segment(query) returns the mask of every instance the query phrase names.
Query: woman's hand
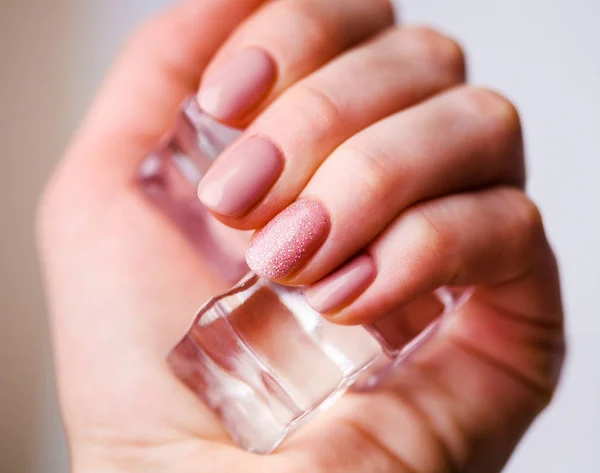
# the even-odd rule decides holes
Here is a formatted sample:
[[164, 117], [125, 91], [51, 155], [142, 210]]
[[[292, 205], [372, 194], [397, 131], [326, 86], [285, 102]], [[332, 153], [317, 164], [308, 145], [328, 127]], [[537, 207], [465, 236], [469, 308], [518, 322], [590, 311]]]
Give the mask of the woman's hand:
[[[43, 198], [39, 215], [40, 243], [51, 307], [59, 392], [75, 472], [393, 472], [498, 472], [530, 423], [547, 404], [556, 385], [563, 354], [563, 324], [557, 269], [537, 210], [524, 193], [523, 148], [518, 116], [511, 104], [493, 92], [464, 85], [464, 60], [460, 49], [452, 40], [425, 28], [395, 28], [388, 0], [209, 0], [188, 0], [146, 24], [135, 36], [112, 71]], [[261, 457], [236, 450], [216, 419], [169, 371], [163, 357], [185, 330], [197, 305], [223, 287], [206, 276], [203, 263], [179, 233], [141, 194], [134, 181], [136, 167], [168, 129], [182, 100], [195, 89], [204, 73], [198, 101], [221, 121], [250, 128], [219, 160], [201, 183], [198, 196], [225, 222], [238, 228], [259, 229], [247, 256], [256, 272], [284, 283], [307, 285], [310, 304], [340, 323], [368, 323], [395, 314], [442, 285], [475, 285], [473, 297], [383, 386], [369, 394], [350, 393], [325, 414], [290, 438], [273, 456]], [[425, 315], [409, 320], [416, 331], [428, 321]]]

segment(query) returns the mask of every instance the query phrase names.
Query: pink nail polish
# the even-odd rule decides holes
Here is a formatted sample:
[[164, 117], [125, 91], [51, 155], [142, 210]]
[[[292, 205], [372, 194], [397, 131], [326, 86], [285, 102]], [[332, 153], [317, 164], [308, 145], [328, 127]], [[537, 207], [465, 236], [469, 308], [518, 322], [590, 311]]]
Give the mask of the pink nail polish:
[[318, 283], [309, 288], [305, 293], [308, 302], [311, 307], [321, 313], [327, 313], [339, 309], [360, 295], [372, 282], [376, 275], [376, 270], [374, 260], [368, 255], [360, 255], [337, 271]]
[[[417, 345], [414, 340], [404, 346], [391, 346], [375, 326], [340, 326], [329, 322], [309, 306], [302, 290], [278, 285], [250, 273], [228, 291], [205, 302], [189, 328], [168, 356], [168, 363], [176, 376], [207, 405], [212, 408], [234, 440], [243, 448], [258, 453], [272, 452], [285, 437], [328, 406], [351, 386], [369, 387], [380, 380]], [[248, 271], [244, 258], [247, 236], [218, 222], [197, 199], [196, 190], [199, 182], [219, 153], [239, 137], [240, 132], [219, 124], [203, 113], [192, 98], [186, 102], [175, 127], [157, 149], [142, 162], [138, 176], [141, 190], [182, 232], [213, 271], [213, 276], [232, 283]], [[248, 253], [248, 261], [263, 273], [272, 276], [289, 274], [316, 252], [329, 232], [329, 219], [321, 204], [304, 199], [291, 206], [256, 236]], [[452, 292], [445, 291], [440, 298], [452, 308]], [[359, 279], [354, 271], [353, 284]]]
[[198, 96], [200, 107], [218, 120], [227, 121], [237, 120], [261, 101], [268, 93], [275, 81], [277, 73], [275, 62], [264, 50], [257, 48], [247, 48], [233, 55], [203, 79]]
[[279, 177], [283, 169], [283, 157], [279, 149], [265, 137], [259, 136], [253, 136], [244, 140], [236, 146], [225, 151], [210, 169], [201, 182], [198, 191], [198, 195], [203, 204], [215, 212], [227, 216], [238, 216], [248, 211], [263, 198]]
[[283, 279], [297, 269], [315, 253], [326, 238], [329, 231], [330, 225], [328, 215], [320, 203], [307, 199], [303, 199], [289, 206], [271, 221], [268, 225], [255, 235], [246, 254], [246, 260], [250, 268], [257, 274], [263, 277], [274, 280]]

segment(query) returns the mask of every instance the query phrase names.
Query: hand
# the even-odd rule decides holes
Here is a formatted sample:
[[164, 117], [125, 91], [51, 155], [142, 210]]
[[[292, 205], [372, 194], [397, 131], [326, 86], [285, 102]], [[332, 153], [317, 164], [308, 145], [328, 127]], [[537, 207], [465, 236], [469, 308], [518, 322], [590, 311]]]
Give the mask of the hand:
[[[524, 193], [523, 147], [516, 109], [496, 93], [463, 85], [465, 64], [459, 47], [446, 37], [424, 28], [394, 29], [390, 5], [384, 0], [214, 0], [201, 2], [189, 0], [152, 20], [135, 35], [112, 71], [44, 195], [39, 214], [39, 238], [51, 310], [59, 394], [75, 472], [392, 472], [499, 471], [529, 424], [547, 404], [556, 385], [563, 354], [562, 310], [556, 265], [537, 210]], [[288, 284], [308, 285], [309, 302], [340, 323], [363, 323], [398, 310], [442, 285], [476, 285], [474, 295], [386, 384], [371, 394], [348, 393], [332, 409], [290, 438], [273, 456], [260, 457], [235, 449], [214, 416], [169, 371], [163, 357], [185, 330], [197, 305], [223, 287], [208, 277], [201, 260], [178, 232], [140, 193], [133, 179], [137, 165], [168, 129], [182, 99], [195, 89], [204, 70], [199, 100], [209, 112], [228, 123], [250, 127], [244, 137], [221, 157], [201, 185], [199, 196], [226, 223], [241, 228], [261, 228], [248, 253], [249, 262], [259, 273]], [[308, 222], [311, 231], [274, 238], [285, 226]], [[291, 248], [300, 256], [282, 257]]]

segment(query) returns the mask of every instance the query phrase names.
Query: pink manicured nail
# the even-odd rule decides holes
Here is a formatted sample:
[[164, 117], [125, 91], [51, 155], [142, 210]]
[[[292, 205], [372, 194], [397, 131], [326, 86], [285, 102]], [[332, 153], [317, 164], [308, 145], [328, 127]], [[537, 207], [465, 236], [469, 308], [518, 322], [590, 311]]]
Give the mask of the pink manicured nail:
[[198, 191], [198, 195], [203, 204], [215, 212], [227, 216], [237, 216], [246, 212], [263, 198], [279, 177], [283, 169], [284, 161], [280, 150], [267, 138], [259, 136], [253, 136], [242, 141], [235, 147], [224, 152], [216, 161], [201, 181]]
[[376, 275], [376, 268], [373, 259], [368, 255], [363, 255], [356, 258], [337, 271], [318, 283], [307, 289], [305, 294], [309, 305], [318, 312], [327, 313], [339, 309], [353, 300], [361, 294], [373, 281]]
[[328, 235], [330, 227], [330, 220], [324, 208], [317, 202], [308, 199], [304, 199], [296, 202], [285, 209], [260, 231], [254, 237], [246, 254], [246, 259], [250, 268], [257, 274], [268, 279], [276, 280], [285, 278], [307, 261], [319, 248]]
[[198, 95], [198, 101], [201, 108], [218, 120], [229, 121], [238, 119], [265, 97], [275, 82], [277, 72], [275, 62], [265, 51], [257, 48], [248, 48], [239, 52], [219, 66], [216, 70], [203, 79]]

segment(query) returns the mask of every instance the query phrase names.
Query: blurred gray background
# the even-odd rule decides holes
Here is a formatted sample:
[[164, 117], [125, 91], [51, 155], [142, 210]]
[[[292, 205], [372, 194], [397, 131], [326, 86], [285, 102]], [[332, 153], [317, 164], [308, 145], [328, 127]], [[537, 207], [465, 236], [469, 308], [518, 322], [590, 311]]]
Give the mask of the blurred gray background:
[[[540, 205], [562, 266], [570, 351], [561, 388], [552, 407], [537, 422], [506, 469], [507, 473], [562, 473], [569, 471], [584, 473], [600, 471], [599, 441], [600, 437], [600, 316], [598, 309], [600, 274], [600, 89], [600, 3], [596, 0], [405, 0], [404, 15], [407, 20], [437, 25], [458, 39], [469, 54], [472, 81], [499, 89], [512, 98], [522, 111], [529, 152], [530, 192]], [[0, 0], [0, 148], [3, 152], [0, 193], [1, 230], [0, 245], [0, 317], [3, 335], [0, 344], [0, 470], [4, 473], [52, 473], [68, 471], [68, 459], [53, 392], [46, 319], [33, 244], [33, 214], [38, 193], [124, 38], [141, 20], [171, 1], [167, 0]]]

